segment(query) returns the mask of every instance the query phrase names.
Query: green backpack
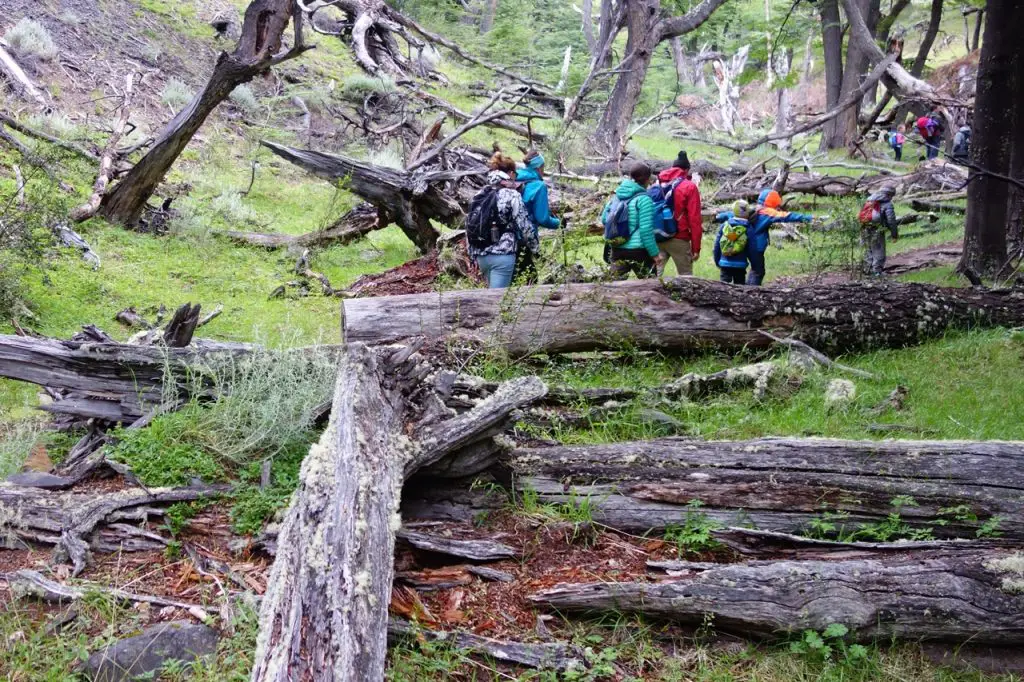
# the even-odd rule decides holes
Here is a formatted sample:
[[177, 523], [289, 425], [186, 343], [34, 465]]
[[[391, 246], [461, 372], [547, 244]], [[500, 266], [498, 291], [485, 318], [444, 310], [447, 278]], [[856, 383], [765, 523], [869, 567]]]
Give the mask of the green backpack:
[[722, 255], [731, 257], [739, 255], [745, 252], [747, 245], [747, 225], [737, 224], [730, 221], [725, 224], [720, 241], [720, 247]]

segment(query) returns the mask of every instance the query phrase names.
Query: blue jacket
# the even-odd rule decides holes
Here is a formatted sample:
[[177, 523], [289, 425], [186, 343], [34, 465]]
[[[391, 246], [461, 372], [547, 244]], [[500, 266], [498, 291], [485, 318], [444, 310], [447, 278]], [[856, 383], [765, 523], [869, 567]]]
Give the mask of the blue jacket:
[[517, 170], [516, 181], [522, 184], [523, 199], [531, 219], [536, 226], [554, 229], [560, 226], [560, 220], [550, 214], [547, 187], [536, 171], [530, 167]]
[[[715, 263], [720, 268], [730, 267], [747, 269], [748, 259], [747, 251], [751, 248], [750, 235], [750, 225], [747, 220], [735, 217], [731, 212], [723, 212], [715, 219], [720, 219], [721, 216], [725, 216], [719, 229], [715, 239], [713, 254]], [[747, 227], [748, 240], [746, 249], [741, 253], [730, 256], [723, 256], [721, 248], [721, 241], [727, 224], [738, 225], [742, 225]]]
[[[777, 223], [798, 222], [810, 223], [813, 219], [813, 215], [783, 211], [766, 207], [757, 211], [748, 228], [748, 248], [757, 253], [765, 252], [770, 242], [769, 231], [770, 226]], [[720, 222], [729, 219], [732, 215], [731, 211], [718, 213], [715, 219]]]

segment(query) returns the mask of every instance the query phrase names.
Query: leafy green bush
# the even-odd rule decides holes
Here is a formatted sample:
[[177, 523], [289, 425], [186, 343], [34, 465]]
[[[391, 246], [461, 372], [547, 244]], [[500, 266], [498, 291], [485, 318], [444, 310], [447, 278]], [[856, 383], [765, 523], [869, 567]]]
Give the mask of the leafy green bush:
[[229, 99], [242, 114], [248, 118], [254, 118], [262, 112], [263, 108], [250, 87], [246, 85], [240, 85], [231, 92]]
[[11, 51], [20, 58], [25, 59], [35, 58], [45, 61], [53, 59], [57, 55], [58, 50], [50, 34], [42, 24], [32, 19], [25, 17], [5, 32], [4, 39]]
[[340, 94], [343, 99], [360, 105], [369, 95], [383, 95], [396, 92], [397, 87], [393, 80], [387, 76], [379, 77], [373, 77], [362, 74], [356, 74], [346, 78], [342, 83]]

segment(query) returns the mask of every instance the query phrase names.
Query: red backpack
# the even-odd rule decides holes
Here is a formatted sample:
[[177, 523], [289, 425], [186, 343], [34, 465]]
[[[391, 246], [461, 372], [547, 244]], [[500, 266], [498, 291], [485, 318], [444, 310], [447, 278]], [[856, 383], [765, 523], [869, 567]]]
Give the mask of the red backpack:
[[881, 205], [879, 201], [872, 200], [868, 200], [861, 209], [858, 215], [859, 222], [863, 225], [878, 223], [881, 218]]
[[916, 125], [917, 128], [922, 137], [930, 137], [936, 126], [935, 122], [930, 118], [926, 116], [922, 116], [917, 120]]

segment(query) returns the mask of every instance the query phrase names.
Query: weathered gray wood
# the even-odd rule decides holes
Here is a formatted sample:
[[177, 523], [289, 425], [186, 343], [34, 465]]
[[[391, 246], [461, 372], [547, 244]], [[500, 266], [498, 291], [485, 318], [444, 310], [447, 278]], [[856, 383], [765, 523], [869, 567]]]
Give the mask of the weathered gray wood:
[[48, 579], [38, 572], [30, 569], [22, 569], [4, 576], [13, 595], [19, 598], [30, 597], [53, 603], [66, 603], [78, 601], [93, 592], [101, 592], [109, 595], [122, 602], [137, 603], [147, 603], [159, 606], [167, 606], [184, 609], [193, 612], [200, 613], [202, 608], [197, 605], [154, 595], [128, 592], [120, 589], [94, 583], [77, 586], [70, 586]]
[[89, 557], [89, 539], [99, 527], [127, 518], [136, 517], [147, 518], [153, 506], [203, 499], [218, 495], [222, 490], [210, 487], [139, 489], [127, 489], [110, 493], [96, 494], [69, 492], [54, 492], [0, 483], [0, 540], [10, 547], [20, 543], [40, 543], [56, 545], [55, 556], [58, 561], [71, 561], [74, 575], [78, 575], [86, 567]]
[[[710, 442], [680, 438], [604, 445], [519, 449], [499, 458], [499, 465], [490, 470], [495, 479], [518, 491], [535, 490], [539, 503], [574, 504], [587, 499], [595, 521], [622, 530], [642, 532], [685, 524], [689, 516], [698, 513], [723, 526], [750, 526], [764, 530], [800, 533], [826, 513], [848, 515], [832, 521], [849, 533], [898, 513], [903, 524], [916, 529], [929, 529], [937, 537], [973, 537], [986, 521], [998, 516], [997, 532], [1007, 539], [1024, 539], [1024, 474], [1018, 465], [1024, 455], [1024, 442], [899, 441], [857, 441], [775, 438], [730, 442]], [[403, 505], [408, 518], [467, 520], [480, 512], [499, 509], [507, 502], [489, 492], [434, 480], [409, 488]], [[689, 505], [694, 499], [703, 503], [697, 510]]]
[[409, 395], [429, 372], [414, 354], [414, 348], [396, 350], [379, 360], [363, 344], [350, 344], [342, 356], [330, 421], [322, 437], [303, 462], [299, 484], [276, 543], [277, 552], [260, 615], [260, 630], [252, 675], [253, 682], [299, 679], [345, 681], [384, 679], [387, 614], [394, 574], [393, 557], [396, 533], [400, 528], [399, 502], [404, 479], [418, 469], [501, 431], [514, 410], [543, 395], [546, 386], [534, 377], [509, 382], [469, 412], [438, 422], [423, 416], [410, 437], [405, 428]]
[[1002, 645], [1024, 645], [1024, 570], [1024, 555], [990, 552], [889, 559], [885, 560], [803, 561], [762, 562], [755, 565], [727, 565], [696, 573], [690, 578], [650, 583], [623, 583], [563, 584], [531, 596], [533, 603], [565, 611], [606, 611], [638, 613], [688, 624], [699, 624], [711, 617], [715, 629], [762, 637], [783, 636], [806, 629], [821, 631], [834, 622], [848, 626], [851, 638], [862, 641], [896, 638]]
[[1024, 292], [1017, 290], [947, 289], [921, 284], [887, 283], [848, 283], [827, 287], [769, 288], [742, 288], [695, 278], [679, 278], [671, 280], [645, 280], [609, 283], [526, 287], [503, 290], [478, 289], [347, 300], [342, 303], [342, 325], [345, 341], [375, 344], [397, 342], [417, 336], [502, 349], [517, 357], [539, 352], [562, 352], [629, 347], [675, 351], [692, 351], [709, 347], [729, 350], [770, 345], [759, 329], [794, 337], [828, 353], [880, 347], [899, 347], [920, 342], [954, 328], [972, 326], [1018, 326], [1024, 324]]
[[493, 561], [512, 558], [520, 554], [515, 548], [505, 544], [491, 540], [481, 539], [460, 539], [404, 529], [397, 532], [397, 537], [407, 542], [415, 548], [473, 561]]

